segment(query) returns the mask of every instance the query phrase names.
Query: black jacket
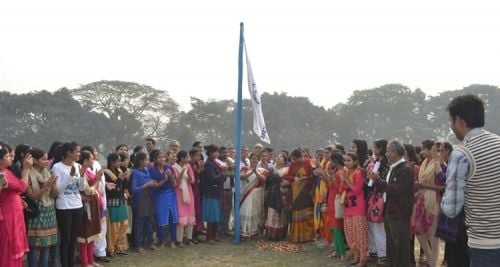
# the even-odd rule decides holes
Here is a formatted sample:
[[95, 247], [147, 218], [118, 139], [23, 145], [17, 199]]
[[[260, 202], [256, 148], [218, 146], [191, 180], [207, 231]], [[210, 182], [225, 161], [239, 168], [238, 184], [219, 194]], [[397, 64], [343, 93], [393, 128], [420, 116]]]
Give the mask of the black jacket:
[[221, 198], [221, 193], [222, 183], [226, 180], [226, 176], [216, 165], [212, 160], [208, 159], [205, 163], [205, 176], [202, 180], [202, 186], [204, 195], [209, 198]]
[[409, 219], [412, 213], [414, 201], [414, 193], [413, 189], [414, 185], [414, 176], [413, 169], [405, 162], [403, 162], [395, 166], [390, 175], [388, 181], [378, 179], [376, 185], [379, 190], [386, 193], [386, 199], [384, 213], [384, 217], [389, 218]]

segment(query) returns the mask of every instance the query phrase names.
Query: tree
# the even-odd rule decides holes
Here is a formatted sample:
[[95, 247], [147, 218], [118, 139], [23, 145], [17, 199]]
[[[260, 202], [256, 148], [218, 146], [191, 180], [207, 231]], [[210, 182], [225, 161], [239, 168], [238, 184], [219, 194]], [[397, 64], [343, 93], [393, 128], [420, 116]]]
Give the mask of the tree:
[[[273, 147], [280, 148], [291, 148], [306, 145], [316, 148], [322, 146], [332, 138], [332, 133], [328, 130], [328, 117], [324, 109], [314, 105], [305, 97], [290, 97], [283, 93], [279, 94], [270, 94], [264, 93], [261, 97], [264, 115], [269, 132]], [[199, 140], [207, 144], [212, 143], [227, 146], [235, 146], [235, 131], [236, 115], [235, 102], [231, 100], [210, 100], [206, 101], [196, 98], [191, 98], [192, 109], [186, 113], [181, 113], [178, 119], [174, 118], [167, 128], [167, 135], [172, 139], [176, 139], [189, 144], [195, 140]], [[253, 126], [251, 104], [246, 98], [243, 102], [243, 143], [248, 144], [253, 144], [257, 142], [261, 142], [252, 130]]]
[[449, 91], [443, 92], [436, 96], [430, 98], [426, 104], [428, 122], [434, 130], [434, 136], [440, 140], [455, 140], [455, 137], [449, 126], [449, 115], [446, 108], [453, 98], [465, 94], [474, 94], [480, 97], [485, 103], [485, 123], [488, 130], [498, 134], [500, 133], [500, 124], [498, 124], [498, 114], [500, 114], [500, 89], [496, 86], [475, 84], [465, 87], [460, 90]]
[[[178, 113], [178, 105], [169, 95], [165, 90], [159, 90], [147, 85], [143, 85], [131, 82], [117, 81], [106, 81], [105, 80], [84, 85], [79, 88], [72, 91], [72, 95], [87, 109], [103, 114], [113, 122], [111, 129], [113, 134], [118, 136], [117, 140], [127, 139], [122, 133], [134, 132], [134, 135], [144, 135], [158, 138], [162, 138], [161, 134], [165, 133], [165, 128], [170, 119]], [[137, 125], [129, 122], [139, 121], [141, 124]]]
[[356, 91], [351, 95], [346, 104], [340, 104], [336, 109], [339, 119], [339, 129], [338, 130], [341, 142], [345, 144], [349, 143], [354, 139], [365, 139], [369, 144], [378, 138], [389, 139], [397, 139], [404, 142], [418, 142], [433, 136], [433, 131], [426, 122], [425, 101], [425, 94], [419, 88], [413, 91], [407, 87], [399, 84], [388, 84], [378, 88]]
[[107, 127], [108, 119], [102, 115], [94, 112], [90, 112], [85, 109], [76, 101], [72, 97], [68, 89], [63, 88], [53, 93], [45, 91], [34, 92], [18, 95], [5, 92], [0, 92], [0, 121], [2, 121], [2, 126], [0, 132], [0, 139], [15, 145], [22, 143], [30, 144], [36, 146], [47, 149], [54, 140], [66, 141], [75, 140], [82, 144], [105, 145], [111, 146], [112, 140], [107, 132]]
[[166, 129], [166, 136], [170, 139], [177, 139], [183, 144], [190, 144], [196, 140], [200, 140], [207, 144], [215, 144], [228, 145], [228, 141], [235, 139], [231, 134], [234, 130], [230, 131], [231, 118], [230, 117], [234, 108], [234, 102], [230, 100], [219, 100], [221, 101], [209, 100], [205, 101], [191, 96], [191, 105], [192, 109], [188, 112], [183, 112], [174, 117], [168, 125]]
[[[316, 106], [306, 97], [292, 97], [285, 94], [287, 93], [276, 93], [272, 94], [264, 93], [261, 97], [263, 105], [263, 111], [265, 118], [267, 127], [273, 147], [280, 147], [290, 149], [302, 146], [308, 146], [312, 149], [323, 147], [333, 141], [331, 118], [324, 108]], [[247, 139], [255, 142], [259, 141], [257, 136], [253, 135]], [[247, 129], [252, 129], [251, 112], [250, 115], [250, 123]]]
[[[227, 146], [235, 146], [236, 103], [232, 100], [207, 100], [191, 97], [191, 111], [178, 112], [176, 103], [164, 92], [144, 85], [115, 81], [99, 81], [71, 91], [63, 88], [53, 93], [42, 91], [20, 94], [0, 92], [0, 140], [13, 144], [26, 143], [46, 148], [55, 140], [67, 141], [74, 140], [82, 144], [92, 144], [100, 148], [103, 153], [110, 152], [119, 142], [131, 145], [142, 143], [145, 135], [150, 134], [161, 142], [167, 139], [178, 139], [183, 148], [190, 148], [192, 141], [199, 140], [206, 144], [212, 143]], [[369, 143], [379, 138], [392, 139], [417, 144], [426, 139], [453, 140], [454, 136], [449, 127], [446, 107], [453, 97], [468, 93], [479, 95], [486, 103], [486, 129], [500, 134], [500, 126], [497, 122], [500, 111], [500, 89], [495, 86], [473, 84], [460, 90], [444, 92], [429, 98], [419, 89], [413, 90], [401, 84], [388, 84], [377, 88], [353, 92], [347, 102], [338, 104], [327, 110], [312, 104], [307, 97], [292, 97], [282, 93], [265, 94], [261, 96], [263, 111], [273, 148], [292, 148], [305, 145], [313, 149], [337, 142], [345, 146], [356, 138], [364, 139]], [[260, 141], [252, 131], [252, 112], [250, 102], [247, 98], [243, 103], [243, 143], [249, 145]]]

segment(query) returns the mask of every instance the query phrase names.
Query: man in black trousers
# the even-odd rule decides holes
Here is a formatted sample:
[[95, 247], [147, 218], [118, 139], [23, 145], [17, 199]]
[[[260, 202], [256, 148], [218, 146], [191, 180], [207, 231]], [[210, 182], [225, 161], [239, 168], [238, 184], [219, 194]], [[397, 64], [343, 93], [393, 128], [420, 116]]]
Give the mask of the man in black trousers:
[[386, 181], [380, 178], [378, 174], [373, 172], [368, 172], [368, 177], [374, 181], [374, 185], [379, 191], [384, 192], [384, 198], [385, 202], [384, 211], [384, 221], [386, 234], [387, 252], [387, 260], [388, 266], [395, 267], [410, 266], [410, 245], [409, 220], [412, 212], [413, 204], [413, 170], [404, 160], [404, 148], [402, 144], [396, 141], [393, 141], [388, 145], [386, 153], [390, 166]]

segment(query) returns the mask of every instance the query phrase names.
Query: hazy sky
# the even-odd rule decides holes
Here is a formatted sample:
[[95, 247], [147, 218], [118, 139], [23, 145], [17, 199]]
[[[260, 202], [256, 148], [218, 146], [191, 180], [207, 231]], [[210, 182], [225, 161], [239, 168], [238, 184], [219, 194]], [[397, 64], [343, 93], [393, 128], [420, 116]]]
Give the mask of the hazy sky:
[[316, 104], [328, 107], [345, 100], [355, 90], [377, 87], [387, 83], [402, 83], [414, 89], [419, 88], [430, 94], [446, 90], [458, 89], [473, 83], [500, 85], [499, 65], [500, 59], [500, 3], [475, 1], [356, 1], [192, 1], [100, 1], [3, 1], [0, 6], [0, 89], [18, 93], [45, 89], [51, 91], [64, 87], [75, 88], [83, 84], [100, 80], [121, 80], [141, 83], [165, 90], [185, 109], [189, 107], [189, 95], [205, 99], [232, 99], [236, 98], [239, 22], [245, 22], [245, 36], [258, 88], [263, 92], [286, 92], [292, 96], [307, 96]]

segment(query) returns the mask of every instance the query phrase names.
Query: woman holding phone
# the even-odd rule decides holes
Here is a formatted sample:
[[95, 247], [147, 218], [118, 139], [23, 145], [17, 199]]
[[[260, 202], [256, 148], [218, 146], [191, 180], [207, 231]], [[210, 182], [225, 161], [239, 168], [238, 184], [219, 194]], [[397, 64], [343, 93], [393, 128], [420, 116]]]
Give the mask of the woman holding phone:
[[12, 164], [12, 147], [2, 143], [0, 146], [0, 184], [2, 188], [0, 194], [0, 266], [23, 266], [23, 259], [24, 253], [29, 252], [23, 211], [23, 206], [20, 194], [25, 192], [28, 186], [29, 173], [33, 162], [31, 154], [26, 154], [23, 160], [22, 169], [22, 175], [21, 180], [17, 177], [8, 169]]

